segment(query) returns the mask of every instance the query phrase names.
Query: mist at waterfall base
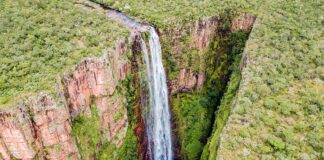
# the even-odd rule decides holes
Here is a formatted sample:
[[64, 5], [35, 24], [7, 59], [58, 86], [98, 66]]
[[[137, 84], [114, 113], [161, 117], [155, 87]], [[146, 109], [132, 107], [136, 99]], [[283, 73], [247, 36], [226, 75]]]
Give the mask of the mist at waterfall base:
[[172, 160], [172, 147], [171, 132], [170, 115], [168, 99], [168, 93], [166, 81], [166, 76], [164, 68], [163, 69], [161, 50], [161, 46], [159, 41], [159, 37], [153, 27], [149, 27], [149, 50], [147, 49], [145, 41], [141, 38], [141, 46], [143, 54], [144, 63], [146, 71], [146, 81], [149, 94], [148, 105], [148, 112], [146, 116], [146, 133], [148, 137], [148, 151], [150, 155], [150, 159], [155, 160]]

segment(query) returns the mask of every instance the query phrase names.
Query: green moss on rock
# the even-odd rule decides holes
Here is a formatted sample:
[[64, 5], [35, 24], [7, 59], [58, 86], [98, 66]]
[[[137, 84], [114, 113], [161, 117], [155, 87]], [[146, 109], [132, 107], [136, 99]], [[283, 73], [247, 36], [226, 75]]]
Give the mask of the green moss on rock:
[[92, 105], [90, 108], [91, 108], [91, 116], [86, 116], [82, 114], [78, 115], [72, 122], [72, 136], [75, 137], [78, 148], [82, 159], [93, 159], [96, 155], [97, 149], [98, 151], [98, 146], [100, 143], [102, 135], [101, 136], [100, 127], [100, 120], [96, 107]]
[[134, 160], [138, 159], [137, 148], [137, 138], [134, 133], [134, 128], [130, 127], [129, 127], [127, 131], [126, 136], [122, 145], [117, 149], [115, 145], [111, 143], [107, 142], [103, 143], [103, 144], [101, 147], [99, 153], [98, 151], [97, 159], [102, 160]]

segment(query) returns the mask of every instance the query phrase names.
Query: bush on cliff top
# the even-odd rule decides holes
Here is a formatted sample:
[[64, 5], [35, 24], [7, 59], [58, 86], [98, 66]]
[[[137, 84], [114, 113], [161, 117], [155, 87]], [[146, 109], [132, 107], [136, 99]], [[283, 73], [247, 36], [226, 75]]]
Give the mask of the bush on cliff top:
[[18, 0], [13, 1], [5, 0], [0, 1], [0, 85], [0, 106], [7, 104], [11, 100], [24, 93], [37, 92], [43, 90], [54, 90], [56, 75], [69, 68], [79, 62], [82, 58], [92, 56], [98, 56], [102, 54], [104, 49], [109, 47], [113, 47], [118, 39], [128, 34], [128, 31], [119, 26], [115, 23], [113, 23], [103, 15], [92, 13], [74, 5], [75, 0], [70, 1], [50, 0], [28, 0], [30, 1]]

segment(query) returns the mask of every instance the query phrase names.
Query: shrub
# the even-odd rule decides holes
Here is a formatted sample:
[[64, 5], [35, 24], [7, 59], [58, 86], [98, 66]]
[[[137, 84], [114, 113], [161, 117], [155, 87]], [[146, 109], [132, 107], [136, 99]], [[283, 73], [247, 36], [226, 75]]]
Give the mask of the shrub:
[[172, 97], [173, 111], [175, 114], [176, 122], [179, 127], [178, 131], [180, 135], [180, 139], [183, 149], [182, 151], [184, 156], [191, 160], [192, 159], [197, 159], [200, 155], [202, 151], [203, 147], [202, 142], [203, 144], [208, 134], [208, 129], [211, 123], [211, 114], [208, 110], [208, 106], [204, 106], [207, 100], [205, 96], [195, 93], [189, 94], [191, 93], [181, 93]]
[[268, 142], [275, 150], [279, 151], [283, 151], [285, 148], [285, 144], [282, 140], [282, 139], [275, 137], [273, 137], [269, 139]]
[[195, 139], [187, 145], [185, 147], [185, 152], [187, 153], [188, 159], [192, 160], [199, 159], [200, 154], [202, 149], [203, 149], [203, 145], [196, 139]]
[[131, 127], [129, 127], [127, 131], [126, 136], [122, 145], [117, 149], [115, 145], [109, 142], [105, 142], [101, 147], [96, 158], [100, 160], [108, 160], [112, 159], [117, 160], [133, 160], [138, 159], [137, 152], [137, 139], [135, 135], [134, 136], [133, 128]]
[[276, 101], [270, 98], [266, 98], [268, 99], [265, 99], [264, 105], [266, 106], [264, 107], [268, 107], [266, 108], [271, 109], [277, 106], [278, 105]]

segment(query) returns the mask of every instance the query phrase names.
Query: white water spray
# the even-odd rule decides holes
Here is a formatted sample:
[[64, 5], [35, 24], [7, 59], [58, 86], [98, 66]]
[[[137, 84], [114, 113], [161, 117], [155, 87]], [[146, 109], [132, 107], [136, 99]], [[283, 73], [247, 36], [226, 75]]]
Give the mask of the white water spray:
[[162, 62], [161, 47], [158, 36], [154, 28], [150, 27], [149, 30], [150, 35], [149, 38], [149, 53], [147, 49], [146, 44], [142, 38], [141, 43], [144, 58], [144, 62], [146, 66], [147, 80], [149, 92], [149, 112], [147, 115], [146, 120], [149, 150], [152, 159], [157, 160], [172, 160], [172, 149], [171, 132], [170, 115], [168, 99], [168, 94], [166, 82], [166, 75], [163, 66]]
[[149, 31], [149, 51], [146, 46], [146, 42], [140, 37], [141, 48], [143, 53], [144, 64], [146, 67], [146, 78], [142, 79], [146, 84], [149, 91], [149, 100], [147, 105], [148, 113], [146, 113], [146, 131], [148, 138], [148, 153], [150, 153], [150, 160], [172, 160], [172, 150], [171, 127], [171, 123], [168, 99], [168, 94], [166, 80], [166, 76], [165, 71], [163, 67], [162, 60], [161, 46], [159, 41], [159, 37], [154, 28], [150, 26], [144, 25], [133, 20], [119, 12], [112, 10], [108, 10], [107, 15], [111, 18], [124, 24], [128, 28], [133, 31], [138, 31], [142, 32]]

